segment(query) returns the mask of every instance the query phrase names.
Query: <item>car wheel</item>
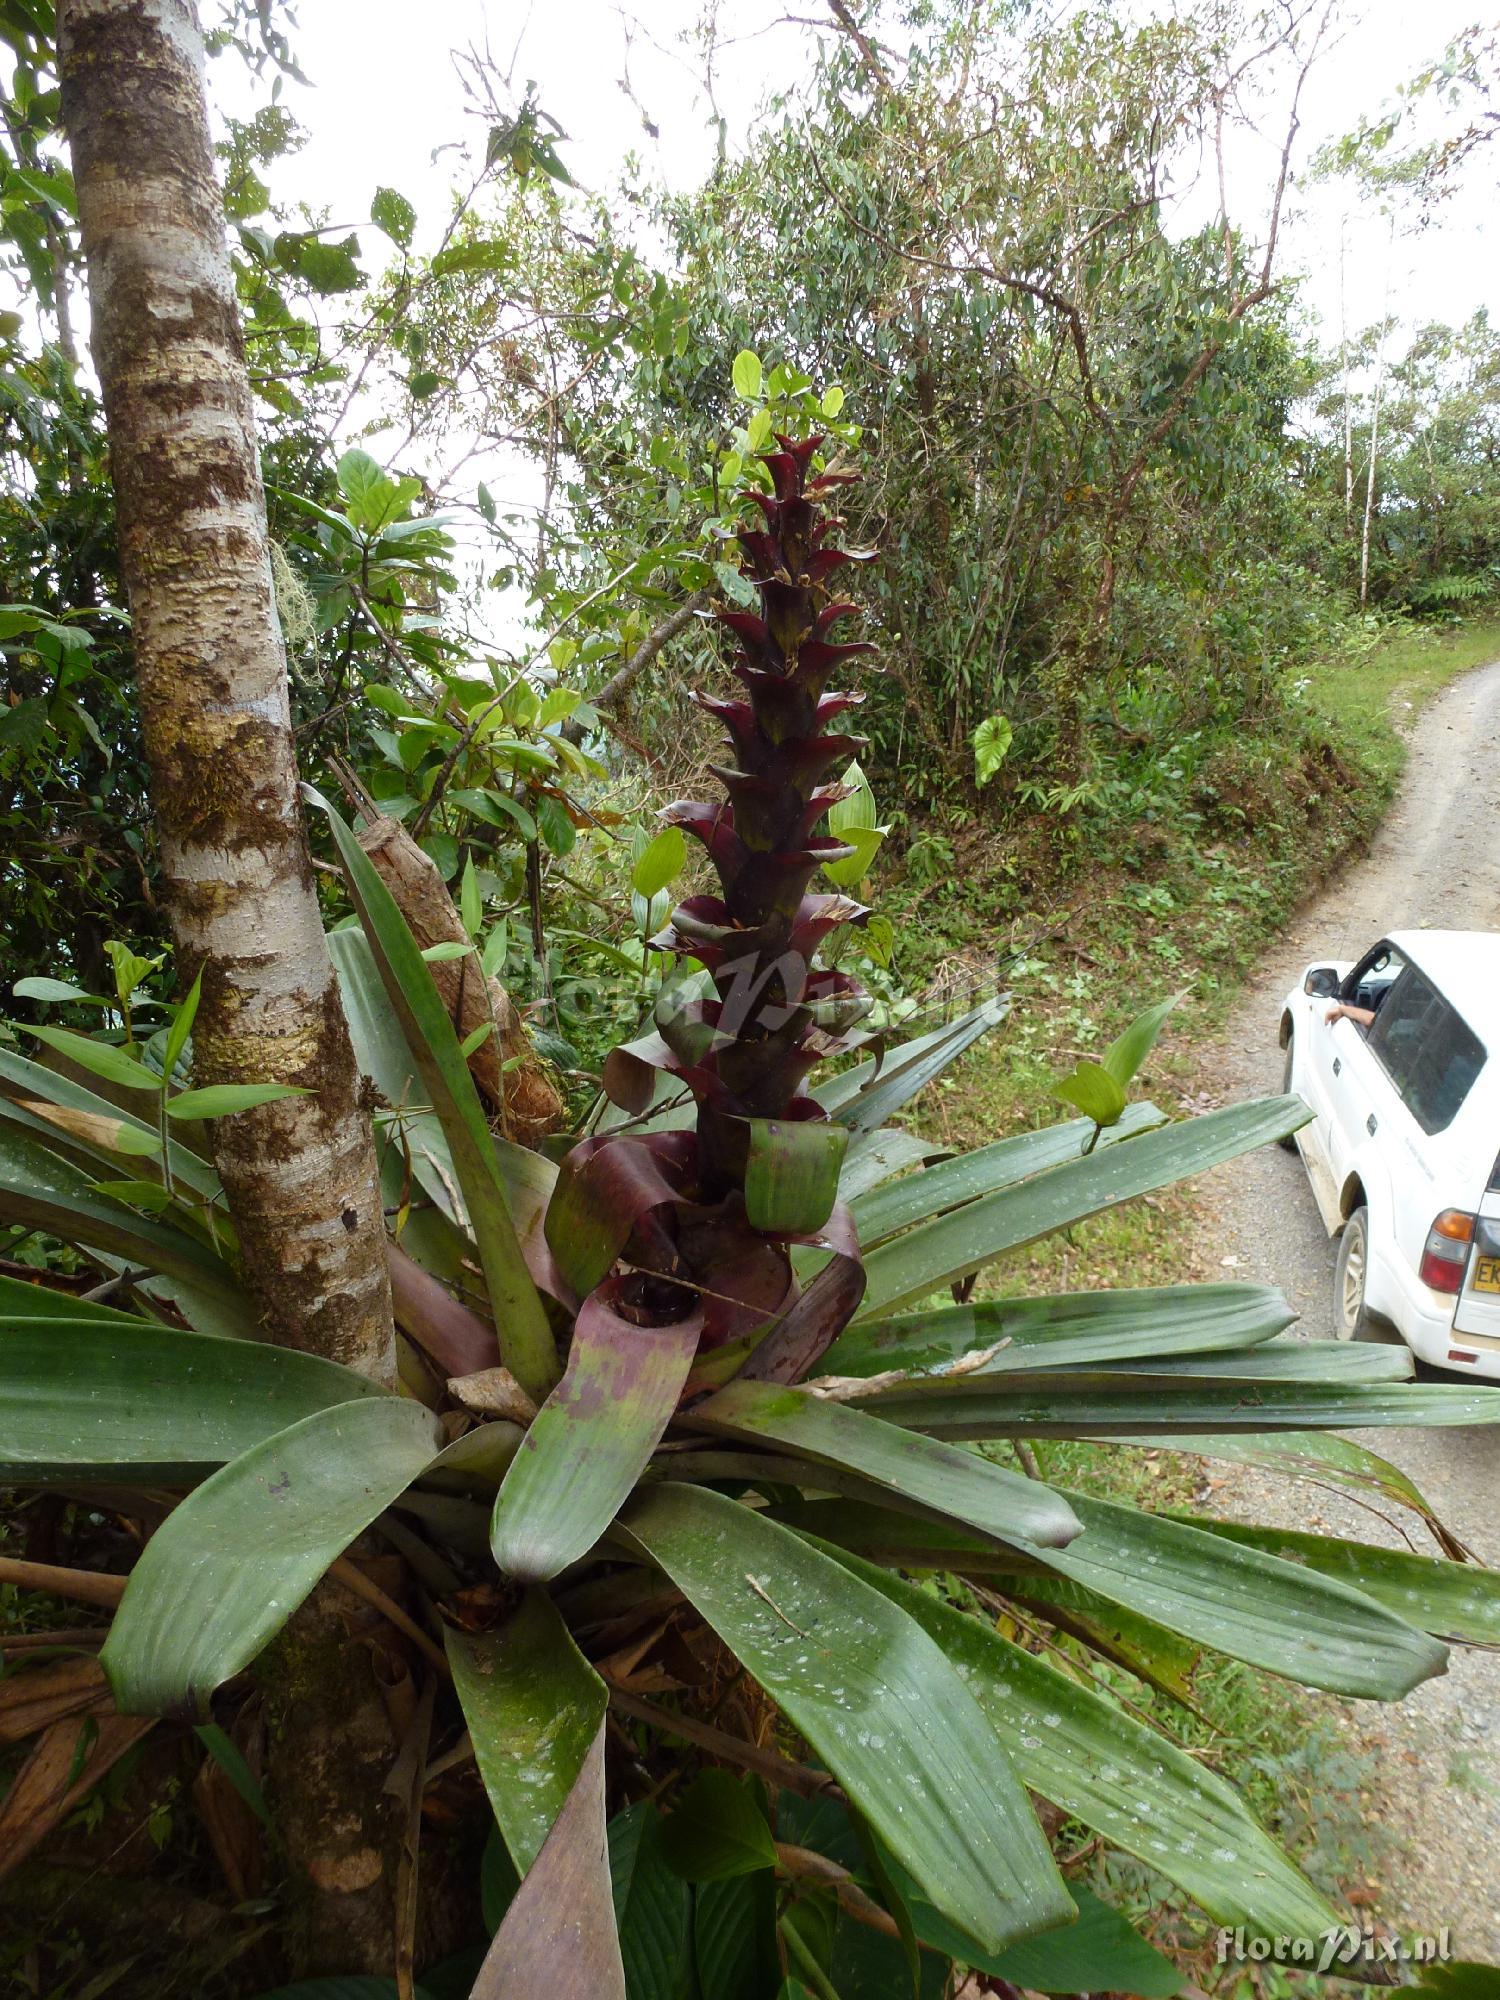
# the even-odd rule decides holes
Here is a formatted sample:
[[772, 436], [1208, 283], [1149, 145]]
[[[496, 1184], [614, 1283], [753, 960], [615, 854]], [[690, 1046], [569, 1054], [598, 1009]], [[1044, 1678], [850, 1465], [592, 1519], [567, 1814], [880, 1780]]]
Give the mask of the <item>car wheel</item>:
[[1387, 1342], [1400, 1337], [1389, 1322], [1369, 1310], [1365, 1298], [1369, 1256], [1369, 1215], [1367, 1206], [1360, 1206], [1349, 1216], [1340, 1235], [1333, 1284], [1333, 1316], [1335, 1337], [1340, 1340]]
[[[1289, 1029], [1285, 1049], [1285, 1059], [1281, 1086], [1282, 1094], [1291, 1094], [1294, 1062], [1294, 1032]], [[1285, 1151], [1295, 1153], [1297, 1149], [1295, 1135], [1287, 1135], [1277, 1141], [1278, 1146]]]

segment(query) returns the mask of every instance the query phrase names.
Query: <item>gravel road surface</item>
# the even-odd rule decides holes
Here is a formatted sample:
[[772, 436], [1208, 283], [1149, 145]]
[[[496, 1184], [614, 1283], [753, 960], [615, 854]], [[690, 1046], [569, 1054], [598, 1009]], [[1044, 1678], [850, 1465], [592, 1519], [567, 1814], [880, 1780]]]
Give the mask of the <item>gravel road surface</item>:
[[[1368, 855], [1342, 872], [1288, 927], [1246, 993], [1235, 1040], [1209, 1055], [1216, 1090], [1226, 1101], [1280, 1089], [1282, 1058], [1276, 1039], [1282, 998], [1307, 963], [1318, 957], [1354, 959], [1388, 930], [1402, 928], [1500, 929], [1500, 666], [1499, 662], [1466, 675], [1425, 710], [1413, 731], [1403, 787]], [[1397, 1841], [1385, 1881], [1384, 1914], [1423, 1931], [1449, 1925], [1455, 1955], [1500, 1964], [1500, 1653], [1455, 1649], [1448, 1674], [1428, 1683], [1397, 1709], [1363, 1701], [1348, 1704], [1355, 1733], [1376, 1755], [1384, 1792], [1377, 1809]], [[1285, 1291], [1307, 1336], [1331, 1335], [1333, 1246], [1324, 1232], [1299, 1158], [1267, 1148], [1199, 1184], [1223, 1235], [1222, 1255], [1239, 1261], [1223, 1274], [1275, 1283]], [[1360, 1440], [1399, 1465], [1482, 1562], [1500, 1566], [1500, 1431], [1496, 1429], [1389, 1430], [1360, 1433]], [[1240, 1469], [1214, 1497], [1215, 1510], [1290, 1527], [1318, 1527], [1353, 1539], [1401, 1542], [1363, 1507], [1327, 1489]]]

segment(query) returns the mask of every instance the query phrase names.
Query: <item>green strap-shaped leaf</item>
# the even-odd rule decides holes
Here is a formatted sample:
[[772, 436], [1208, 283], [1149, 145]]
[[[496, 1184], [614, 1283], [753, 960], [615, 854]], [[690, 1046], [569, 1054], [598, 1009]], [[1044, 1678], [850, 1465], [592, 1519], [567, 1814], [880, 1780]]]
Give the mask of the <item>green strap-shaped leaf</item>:
[[900, 1127], [884, 1127], [872, 1132], [853, 1135], [845, 1155], [839, 1178], [839, 1197], [851, 1204], [905, 1169], [944, 1150], [933, 1142]]
[[1318, 1935], [1339, 1918], [1256, 1822], [1230, 1785], [1157, 1733], [1134, 1721], [1101, 1695], [1001, 1637], [994, 1627], [858, 1557], [835, 1550], [838, 1560], [863, 1582], [895, 1603], [939, 1645], [964, 1678], [1027, 1785], [1185, 1890], [1219, 1923], [1246, 1925], [1263, 1934]]
[[843, 1124], [814, 1119], [800, 1121], [748, 1119], [749, 1147], [745, 1183], [746, 1215], [753, 1229], [790, 1234], [812, 1234], [823, 1228], [838, 1197], [840, 1171], [850, 1132]]
[[1142, 1386], [1147, 1380], [1167, 1386], [1185, 1382], [1293, 1383], [1306, 1382], [1335, 1386], [1410, 1381], [1414, 1373], [1413, 1355], [1403, 1344], [1362, 1343], [1293, 1338], [1272, 1340], [1252, 1348], [1166, 1358], [1139, 1356], [1114, 1362], [1107, 1371], [1071, 1366], [1052, 1378], [1064, 1388], [1098, 1377], [1121, 1380], [1121, 1386]]
[[211, 1693], [221, 1682], [250, 1663], [305, 1599], [333, 1560], [430, 1464], [444, 1443], [440, 1425], [420, 1404], [382, 1394], [319, 1411], [241, 1454], [186, 1497], [151, 1538], [131, 1575], [101, 1659], [123, 1714], [205, 1713]]
[[857, 1319], [867, 1320], [893, 1308], [918, 1302], [940, 1286], [977, 1270], [998, 1256], [1115, 1205], [1210, 1168], [1298, 1129], [1312, 1115], [1299, 1097], [1275, 1097], [1232, 1106], [1144, 1133], [1125, 1144], [1111, 1145], [975, 1201], [912, 1230], [878, 1248], [866, 1259], [867, 1289]]
[[1136, 1377], [1125, 1376], [1041, 1377], [1034, 1386], [932, 1385], [916, 1391], [897, 1390], [870, 1403], [889, 1420], [953, 1442], [1023, 1435], [1034, 1437], [1162, 1437], [1216, 1430], [1254, 1433], [1344, 1428], [1478, 1426], [1500, 1422], [1500, 1389], [1485, 1386], [1366, 1382], [1330, 1384], [1260, 1378], [1182, 1385], [1140, 1385]]
[[1403, 1471], [1367, 1448], [1334, 1433], [1300, 1432], [1256, 1436], [1199, 1435], [1174, 1437], [1172, 1449], [1234, 1463], [1264, 1466], [1290, 1477], [1334, 1483], [1357, 1493], [1371, 1494], [1409, 1508], [1431, 1526], [1439, 1541], [1447, 1545], [1448, 1536], [1429, 1501]]
[[962, 1358], [987, 1352], [988, 1358], [975, 1372], [982, 1380], [1012, 1371], [1241, 1349], [1272, 1338], [1296, 1318], [1279, 1290], [1247, 1284], [1211, 1284], [1080, 1293], [989, 1301], [857, 1324], [844, 1332], [821, 1358], [820, 1373], [857, 1377], [898, 1370], [938, 1373]]
[[1121, 1607], [1186, 1638], [1303, 1683], [1345, 1693], [1393, 1700], [1445, 1666], [1446, 1648], [1349, 1585], [1255, 1550], [1236, 1547], [1183, 1522], [1075, 1494], [1067, 1495], [1085, 1531], [1065, 1549], [1031, 1550], [1034, 1565], [1007, 1569], [1003, 1556], [981, 1540], [856, 1498], [776, 1506], [775, 1518], [873, 1560], [901, 1567], [980, 1573], [1019, 1597], [1045, 1601], [1047, 1571], [1083, 1586], [1095, 1600]]
[[1464, 1563], [1312, 1533], [1194, 1517], [1193, 1525], [1229, 1540], [1302, 1565], [1348, 1584], [1424, 1631], [1460, 1642], [1500, 1646], [1500, 1574], [1477, 1563]]
[[[1063, 1163], [1081, 1158], [1095, 1127], [1089, 1118], [1065, 1120], [1037, 1131], [1022, 1133], [949, 1159], [863, 1195], [853, 1206], [861, 1244], [867, 1252], [901, 1231], [998, 1189], [1012, 1186]], [[1108, 1146], [1164, 1124], [1166, 1115], [1150, 1103], [1131, 1105], [1115, 1127], [1099, 1135], [1098, 1146]]]
[[926, 1635], [868, 1585], [851, 1579], [831, 1558], [746, 1507], [706, 1489], [672, 1484], [635, 1501], [622, 1522], [635, 1542], [668, 1574], [812, 1746], [889, 1848], [940, 1910], [988, 1949], [1067, 1921], [1073, 1909], [1029, 1805], [972, 1695]]
[[36, 1483], [85, 1479], [191, 1483], [309, 1415], [368, 1396], [386, 1400], [384, 1392], [335, 1362], [260, 1342], [232, 1341], [105, 1312], [101, 1318], [11, 1317], [8, 1294], [0, 1297], [0, 1478]]
[[40, 1281], [36, 1283], [0, 1276], [0, 1331], [7, 1331], [20, 1323], [37, 1320], [66, 1321], [75, 1325], [120, 1325], [137, 1328], [144, 1324], [138, 1315], [60, 1290]]
[[586, 1553], [609, 1526], [639, 1478], [677, 1406], [701, 1334], [701, 1314], [665, 1327], [641, 1327], [616, 1314], [597, 1291], [586, 1300], [577, 1320], [565, 1375], [530, 1425], [496, 1495], [491, 1526], [491, 1549], [502, 1573], [521, 1580], [547, 1580]]
[[231, 1331], [247, 1339], [259, 1335], [255, 1316], [226, 1266], [205, 1243], [165, 1223], [152, 1220], [92, 1189], [92, 1176], [9, 1125], [0, 1125], [0, 1217], [118, 1257], [135, 1269], [155, 1273], [194, 1287], [213, 1306], [217, 1331]]
[[[393, 1136], [383, 1149], [386, 1167], [394, 1178], [393, 1196], [399, 1190], [408, 1153], [414, 1176], [437, 1209], [467, 1235], [472, 1233], [452, 1155], [438, 1118], [427, 1106], [426, 1090], [399, 1026], [392, 1014], [369, 943], [361, 930], [331, 932], [328, 938], [359, 1067], [375, 1082], [389, 1105], [410, 1110], [401, 1120], [400, 1143]], [[492, 1135], [491, 1144], [512, 1221], [523, 1243], [544, 1212], [557, 1177], [557, 1166], [540, 1154]]]
[[816, 1085], [810, 1094], [830, 1115], [857, 1133], [875, 1130], [954, 1062], [980, 1037], [1004, 1020], [1011, 1004], [1008, 993], [989, 998], [963, 1017], [888, 1051], [883, 1062], [871, 1057]]
[[580, 1653], [546, 1593], [532, 1589], [505, 1623], [490, 1632], [470, 1635], [449, 1627], [443, 1634], [455, 1687], [474, 1748], [476, 1761], [507, 1848], [522, 1878], [530, 1870], [579, 1776], [603, 1720], [607, 1699], [604, 1684]]
[[604, 1726], [601, 1722], [574, 1784], [533, 1865], [514, 1896], [472, 1988], [471, 2000], [558, 2000], [559, 1995], [587, 1995], [589, 2000], [626, 2000], [626, 1986], [615, 1919], [608, 1854], [604, 1798]]
[[1212, 1647], [1282, 1676], [1337, 1693], [1395, 1700], [1446, 1667], [1447, 1649], [1356, 1589], [1292, 1563], [1226, 1542], [1203, 1530], [1111, 1502], [1069, 1494], [1085, 1531], [1066, 1549], [1035, 1550], [1042, 1563], [1107, 1598]]
[[842, 1468], [913, 1503], [1011, 1545], [1036, 1540], [1066, 1544], [1079, 1531], [1074, 1513], [1048, 1487], [973, 1454], [940, 1445], [860, 1411], [798, 1390], [740, 1379], [684, 1414], [683, 1424], [720, 1436], [770, 1445], [812, 1462]]
[[503, 1362], [536, 1401], [546, 1396], [558, 1379], [556, 1347], [540, 1295], [528, 1272], [497, 1165], [486, 1120], [449, 1014], [405, 919], [375, 868], [337, 812], [320, 800], [327, 811], [353, 900], [387, 994], [445, 1136], [466, 1203], [494, 1313]]

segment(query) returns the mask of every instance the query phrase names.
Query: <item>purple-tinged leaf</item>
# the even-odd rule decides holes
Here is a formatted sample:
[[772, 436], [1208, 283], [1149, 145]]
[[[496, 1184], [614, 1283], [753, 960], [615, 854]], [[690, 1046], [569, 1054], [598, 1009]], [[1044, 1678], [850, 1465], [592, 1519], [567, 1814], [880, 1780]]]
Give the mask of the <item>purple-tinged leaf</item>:
[[588, 1996], [588, 2000], [626, 2000], [626, 1986], [615, 1919], [607, 1849], [604, 1792], [604, 1727], [602, 1721], [571, 1790], [536, 1860], [516, 1892], [473, 1987], [470, 2000], [558, 2000], [561, 1995]]
[[578, 1143], [564, 1160], [546, 1217], [546, 1238], [562, 1277], [580, 1297], [590, 1294], [605, 1279], [636, 1227], [656, 1209], [682, 1201], [684, 1182], [696, 1155], [696, 1137], [690, 1132], [611, 1134]]
[[458, 1299], [448, 1287], [392, 1243], [386, 1244], [395, 1319], [402, 1330], [447, 1377], [464, 1376], [495, 1365], [500, 1357], [494, 1327]]
[[455, 1687], [473, 1743], [476, 1760], [502, 1836], [519, 1874], [523, 1877], [535, 1863], [584, 1766], [604, 1718], [607, 1696], [604, 1684], [578, 1650], [550, 1598], [542, 1590], [530, 1590], [507, 1621], [492, 1631], [470, 1634], [449, 1627], [444, 1636]]
[[861, 1303], [866, 1281], [857, 1238], [848, 1208], [839, 1201], [818, 1236], [803, 1240], [834, 1252], [758, 1344], [742, 1372], [747, 1379], [788, 1384], [803, 1379], [848, 1324]]
[[501, 1572], [522, 1581], [545, 1581], [585, 1554], [606, 1530], [638, 1480], [676, 1408], [703, 1328], [702, 1310], [666, 1325], [638, 1325], [618, 1310], [623, 1286], [613, 1280], [590, 1295], [579, 1312], [565, 1374], [533, 1420], [497, 1494], [491, 1524], [491, 1549]]

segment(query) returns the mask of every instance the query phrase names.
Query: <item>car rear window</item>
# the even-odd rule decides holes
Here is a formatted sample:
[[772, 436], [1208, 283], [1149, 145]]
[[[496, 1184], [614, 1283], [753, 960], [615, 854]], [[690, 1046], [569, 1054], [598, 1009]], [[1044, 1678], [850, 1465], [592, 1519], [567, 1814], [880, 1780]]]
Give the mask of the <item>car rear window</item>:
[[1485, 1062], [1486, 1049], [1462, 1017], [1417, 968], [1409, 965], [1382, 1001], [1368, 1040], [1406, 1104], [1426, 1134], [1445, 1130], [1456, 1115]]

